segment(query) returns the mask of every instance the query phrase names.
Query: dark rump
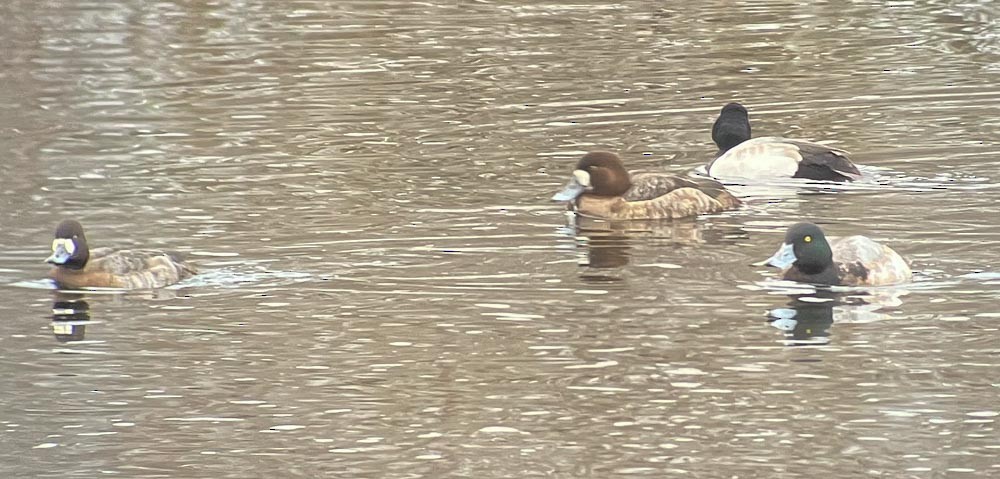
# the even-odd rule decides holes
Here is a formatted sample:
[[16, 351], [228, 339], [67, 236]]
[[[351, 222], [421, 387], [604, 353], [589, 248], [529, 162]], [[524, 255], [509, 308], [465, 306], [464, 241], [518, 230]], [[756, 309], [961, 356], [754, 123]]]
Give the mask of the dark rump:
[[802, 159], [796, 172], [792, 177], [817, 180], [842, 182], [858, 180], [862, 177], [860, 172], [843, 151], [809, 143], [793, 142], [799, 148]]

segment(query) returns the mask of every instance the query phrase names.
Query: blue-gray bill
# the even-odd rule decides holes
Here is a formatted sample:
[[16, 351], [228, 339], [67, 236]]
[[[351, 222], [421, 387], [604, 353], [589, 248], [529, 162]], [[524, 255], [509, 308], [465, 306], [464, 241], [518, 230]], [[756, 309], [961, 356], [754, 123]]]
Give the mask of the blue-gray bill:
[[551, 199], [555, 201], [573, 201], [586, 191], [586, 187], [578, 182], [574, 176], [567, 184], [562, 191], [555, 194]]
[[783, 269], [790, 267], [797, 259], [794, 252], [794, 247], [792, 244], [784, 243], [770, 258], [758, 264], [767, 266], [771, 266]]

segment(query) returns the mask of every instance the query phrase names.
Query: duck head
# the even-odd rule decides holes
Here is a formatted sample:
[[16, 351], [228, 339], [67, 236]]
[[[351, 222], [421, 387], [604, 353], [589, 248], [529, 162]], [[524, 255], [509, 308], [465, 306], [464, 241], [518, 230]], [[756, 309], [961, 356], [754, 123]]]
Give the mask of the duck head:
[[744, 106], [738, 103], [729, 103], [723, 107], [718, 118], [713, 125], [712, 134], [712, 138], [718, 147], [720, 155], [743, 142], [751, 138], [751, 129], [748, 116], [748, 111]]
[[591, 152], [582, 157], [578, 162], [566, 187], [551, 198], [556, 201], [573, 201], [581, 195], [585, 193], [598, 196], [613, 197], [622, 195], [631, 188], [631, 182], [627, 171], [618, 155], [610, 152]]
[[64, 220], [57, 227], [52, 245], [52, 253], [44, 262], [72, 269], [82, 269], [86, 264], [89, 258], [89, 251], [81, 223], [74, 220]]
[[784, 269], [794, 266], [805, 275], [818, 275], [833, 265], [833, 255], [832, 250], [822, 230], [815, 224], [803, 222], [792, 225], [787, 231], [783, 244], [776, 253], [766, 260], [764, 264]]

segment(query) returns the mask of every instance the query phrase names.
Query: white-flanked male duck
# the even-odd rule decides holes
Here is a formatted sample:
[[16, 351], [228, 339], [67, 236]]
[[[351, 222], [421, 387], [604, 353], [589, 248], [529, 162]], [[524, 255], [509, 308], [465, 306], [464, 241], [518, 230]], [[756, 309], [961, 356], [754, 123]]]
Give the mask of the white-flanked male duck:
[[590, 152], [579, 160], [565, 189], [553, 196], [553, 200], [571, 202], [578, 213], [586, 216], [614, 220], [672, 219], [719, 212], [737, 207], [742, 203], [719, 183], [709, 179], [686, 178], [667, 174], [645, 173], [630, 175], [617, 154], [609, 152]]
[[194, 266], [184, 262], [180, 256], [175, 253], [149, 249], [135, 250], [113, 250], [109, 248], [89, 249], [81, 223], [74, 220], [65, 220], [58, 225], [52, 245], [52, 253], [45, 261], [56, 266], [50, 271], [50, 276], [60, 288], [70, 289], [93, 288], [149, 289], [167, 286], [198, 273]]
[[739, 103], [729, 103], [722, 108], [720, 115], [713, 126], [712, 137], [719, 149], [717, 156], [707, 167], [708, 175], [719, 178], [741, 178], [750, 179], [790, 177], [839, 182], [861, 179], [861, 173], [851, 161], [846, 151], [811, 142], [775, 137], [763, 137], [751, 139], [751, 129], [747, 109]]
[[876, 286], [908, 282], [912, 276], [911, 268], [900, 255], [890, 248], [863, 236], [851, 236], [828, 241], [820, 227], [811, 223], [803, 222], [792, 225], [788, 230], [783, 244], [775, 254], [763, 263], [783, 269], [783, 279], [793, 281], [827, 285], [860, 286]]

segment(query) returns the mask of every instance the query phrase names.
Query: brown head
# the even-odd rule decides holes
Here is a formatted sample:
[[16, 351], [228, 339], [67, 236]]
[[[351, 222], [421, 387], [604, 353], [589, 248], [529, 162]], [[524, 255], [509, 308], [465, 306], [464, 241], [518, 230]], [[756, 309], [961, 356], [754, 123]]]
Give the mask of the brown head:
[[597, 196], [610, 197], [620, 196], [630, 189], [632, 185], [627, 171], [618, 155], [611, 152], [591, 152], [582, 157], [577, 164], [570, 181], [564, 189], [551, 198], [557, 201], [572, 201], [584, 193]]
[[64, 220], [57, 227], [52, 245], [52, 254], [44, 261], [63, 267], [73, 269], [81, 269], [85, 267], [89, 257], [89, 250], [81, 223], [74, 220]]

